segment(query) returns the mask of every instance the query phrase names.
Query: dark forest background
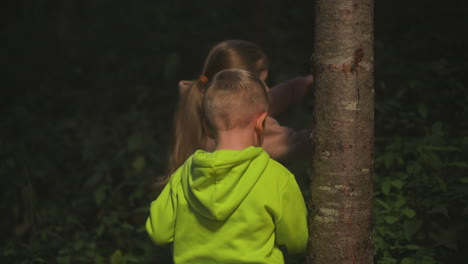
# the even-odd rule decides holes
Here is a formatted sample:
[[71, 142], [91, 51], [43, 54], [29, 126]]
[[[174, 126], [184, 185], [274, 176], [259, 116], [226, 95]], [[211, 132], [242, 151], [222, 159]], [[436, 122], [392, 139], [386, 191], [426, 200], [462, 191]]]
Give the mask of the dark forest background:
[[[2, 180], [0, 207], [1, 263], [168, 263], [169, 249], [153, 246], [144, 229], [149, 203], [156, 197], [150, 183], [164, 172], [171, 135], [172, 117], [177, 100], [177, 80], [196, 78], [200, 73], [205, 56], [214, 44], [225, 39], [246, 39], [259, 44], [269, 56], [271, 68], [267, 83], [271, 86], [290, 78], [311, 72], [309, 58], [313, 52], [314, 2], [302, 0], [203, 1], [41, 0], [10, 0], [3, 3], [1, 41], [5, 77], [0, 94], [0, 176]], [[375, 262], [380, 264], [447, 263], [466, 263], [468, 251], [468, 76], [468, 2], [461, 0], [441, 1], [427, 0], [375, 2], [375, 59], [376, 141], [374, 191], [374, 230]], [[281, 123], [297, 128], [311, 127], [313, 91], [303, 105], [291, 109], [280, 117]], [[309, 161], [307, 156], [304, 161], [286, 164], [297, 176], [306, 197], [308, 192]], [[300, 263], [305, 256], [287, 258], [287, 263]]]

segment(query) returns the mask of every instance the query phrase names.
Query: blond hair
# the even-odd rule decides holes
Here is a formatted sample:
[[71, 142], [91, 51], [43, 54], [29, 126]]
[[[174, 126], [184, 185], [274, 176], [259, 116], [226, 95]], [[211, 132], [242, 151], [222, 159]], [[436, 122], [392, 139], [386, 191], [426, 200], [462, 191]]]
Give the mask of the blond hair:
[[251, 73], [247, 71], [239, 69], [227, 69], [216, 74], [211, 84], [207, 89], [203, 101], [203, 108], [207, 123], [215, 134], [217, 130], [229, 130], [235, 128], [243, 128], [249, 124], [257, 115], [268, 111], [268, 101], [267, 88], [265, 83]]
[[179, 168], [194, 151], [204, 146], [207, 134], [204, 128], [205, 119], [202, 108], [202, 100], [206, 88], [217, 73], [223, 70], [236, 68], [245, 70], [250, 72], [255, 76], [259, 77], [261, 73], [268, 69], [268, 61], [266, 56], [262, 50], [256, 45], [250, 42], [242, 40], [226, 40], [216, 45], [212, 48], [205, 61], [201, 75], [207, 78], [198, 79], [194, 80], [192, 86], [186, 93], [182, 95], [177, 108], [174, 121], [174, 137], [170, 153], [169, 162], [167, 172], [156, 184], [156, 189], [161, 189], [168, 181], [177, 168]]

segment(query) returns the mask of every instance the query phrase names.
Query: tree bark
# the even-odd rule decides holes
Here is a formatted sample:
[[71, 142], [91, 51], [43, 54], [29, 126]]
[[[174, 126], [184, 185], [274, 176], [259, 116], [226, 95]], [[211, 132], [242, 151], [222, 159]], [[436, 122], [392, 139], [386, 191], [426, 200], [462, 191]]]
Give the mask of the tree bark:
[[312, 60], [315, 83], [314, 129], [311, 138], [314, 144], [314, 153], [312, 161], [313, 171], [311, 179], [310, 251], [309, 262], [315, 264], [351, 263], [356, 264], [364, 264], [373, 263], [371, 218], [372, 214], [372, 184], [374, 131], [373, 126], [374, 119], [373, 60], [373, 0], [315, 0], [315, 34], [314, 53]]

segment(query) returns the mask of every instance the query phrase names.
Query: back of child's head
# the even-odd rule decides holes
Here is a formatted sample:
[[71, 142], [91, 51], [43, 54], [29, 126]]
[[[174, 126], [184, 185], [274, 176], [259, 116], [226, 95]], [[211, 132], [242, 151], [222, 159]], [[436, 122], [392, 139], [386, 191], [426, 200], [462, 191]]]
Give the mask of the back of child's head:
[[203, 75], [211, 79], [213, 78], [215, 74], [224, 69], [234, 69], [232, 68], [242, 69], [250, 72], [257, 76], [260, 76], [261, 72], [267, 70], [268, 66], [268, 61], [266, 56], [262, 50], [256, 45], [250, 42], [242, 40], [227, 40], [215, 45], [211, 50], [205, 61], [203, 72]]
[[205, 61], [201, 77], [195, 80], [192, 85], [185, 94], [181, 95], [174, 122], [174, 139], [169, 161], [167, 177], [160, 182], [160, 186], [164, 186], [173, 172], [184, 163], [187, 158], [197, 149], [203, 148], [207, 136], [203, 128], [204, 118], [202, 107], [202, 101], [205, 90], [217, 73], [223, 70], [236, 68], [248, 71], [253, 75], [257, 77], [268, 68], [268, 61], [266, 56], [262, 50], [256, 45], [250, 42], [242, 40], [228, 40], [217, 44], [212, 48]]
[[268, 111], [268, 101], [267, 88], [264, 82], [248, 71], [239, 69], [228, 69], [217, 73], [205, 93], [203, 100], [203, 108], [207, 123], [214, 133], [218, 130], [229, 130], [237, 128], [244, 128], [254, 120], [258, 114], [264, 113]]

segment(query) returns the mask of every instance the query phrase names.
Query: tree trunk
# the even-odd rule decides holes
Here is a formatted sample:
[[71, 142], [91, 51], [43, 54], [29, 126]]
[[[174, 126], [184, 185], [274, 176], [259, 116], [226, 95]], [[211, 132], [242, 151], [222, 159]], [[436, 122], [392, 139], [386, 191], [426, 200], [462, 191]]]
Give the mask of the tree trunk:
[[311, 247], [309, 256], [311, 263], [318, 264], [350, 263], [361, 264], [373, 263], [371, 218], [372, 212], [372, 185], [374, 128], [373, 76], [373, 0], [315, 0], [315, 33], [314, 54], [312, 58], [315, 81], [315, 100], [314, 129], [311, 137], [314, 144], [313, 173], [311, 180], [311, 206], [310, 227]]

